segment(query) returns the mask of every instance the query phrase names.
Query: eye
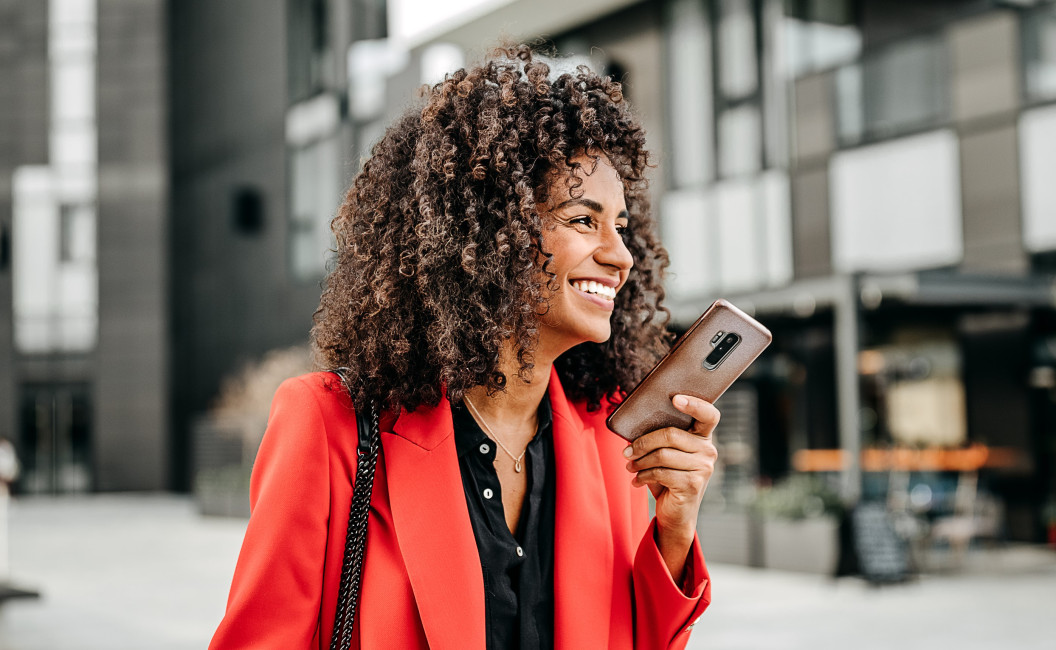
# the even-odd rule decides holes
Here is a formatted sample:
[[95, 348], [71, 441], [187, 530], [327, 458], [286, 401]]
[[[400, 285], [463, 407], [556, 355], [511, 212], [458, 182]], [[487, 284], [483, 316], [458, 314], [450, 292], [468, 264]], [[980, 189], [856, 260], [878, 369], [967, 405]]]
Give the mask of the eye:
[[590, 216], [584, 215], [575, 217], [569, 220], [569, 223], [579, 225], [594, 226], [594, 219]]

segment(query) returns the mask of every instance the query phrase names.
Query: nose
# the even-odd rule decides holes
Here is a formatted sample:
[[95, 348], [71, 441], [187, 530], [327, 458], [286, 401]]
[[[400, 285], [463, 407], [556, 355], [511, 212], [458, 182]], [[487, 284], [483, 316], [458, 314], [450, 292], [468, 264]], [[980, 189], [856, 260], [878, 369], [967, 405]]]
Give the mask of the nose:
[[628, 249], [620, 232], [614, 227], [605, 230], [601, 244], [595, 253], [596, 262], [614, 267], [622, 271], [627, 271], [631, 269], [634, 262], [633, 257]]

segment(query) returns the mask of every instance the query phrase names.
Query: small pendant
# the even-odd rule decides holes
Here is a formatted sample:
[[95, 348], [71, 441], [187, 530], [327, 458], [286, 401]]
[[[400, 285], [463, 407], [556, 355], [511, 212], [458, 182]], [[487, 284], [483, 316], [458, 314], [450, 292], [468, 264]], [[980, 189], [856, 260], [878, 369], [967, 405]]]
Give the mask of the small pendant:
[[521, 462], [520, 460], [515, 460], [515, 471], [519, 473], [522, 471], [522, 467]]

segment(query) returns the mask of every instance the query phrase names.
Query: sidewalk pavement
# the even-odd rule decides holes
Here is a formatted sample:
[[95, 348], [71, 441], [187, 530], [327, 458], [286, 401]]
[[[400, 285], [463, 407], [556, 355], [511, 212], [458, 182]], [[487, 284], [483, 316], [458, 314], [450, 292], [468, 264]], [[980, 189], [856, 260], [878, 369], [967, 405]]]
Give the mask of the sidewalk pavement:
[[[0, 607], [0, 650], [202, 650], [220, 619], [246, 521], [198, 517], [189, 498], [169, 495], [102, 495], [98, 496], [20, 499], [11, 508], [11, 563], [14, 583], [41, 591], [40, 600], [12, 600]], [[716, 564], [712, 568], [714, 602], [697, 625], [689, 647], [694, 650], [843, 649], [913, 650], [927, 648], [1052, 650], [1056, 645], [1056, 552], [1036, 547], [1010, 547], [974, 553], [960, 573], [925, 577], [904, 585], [873, 588], [856, 579], [834, 580], [816, 576]]]

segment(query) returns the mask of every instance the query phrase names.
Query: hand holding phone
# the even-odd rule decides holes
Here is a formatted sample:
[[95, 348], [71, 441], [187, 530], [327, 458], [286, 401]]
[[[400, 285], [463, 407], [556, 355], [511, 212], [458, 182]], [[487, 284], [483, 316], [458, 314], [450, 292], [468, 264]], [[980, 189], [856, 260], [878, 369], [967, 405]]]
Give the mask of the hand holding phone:
[[692, 417], [675, 409], [671, 400], [677, 394], [691, 395], [713, 403], [759, 355], [771, 342], [772, 336], [768, 329], [727, 301], [721, 299], [715, 301], [676, 343], [668, 353], [627, 396], [607, 419], [608, 428], [630, 442], [648, 432], [671, 426], [687, 430], [692, 423]]

